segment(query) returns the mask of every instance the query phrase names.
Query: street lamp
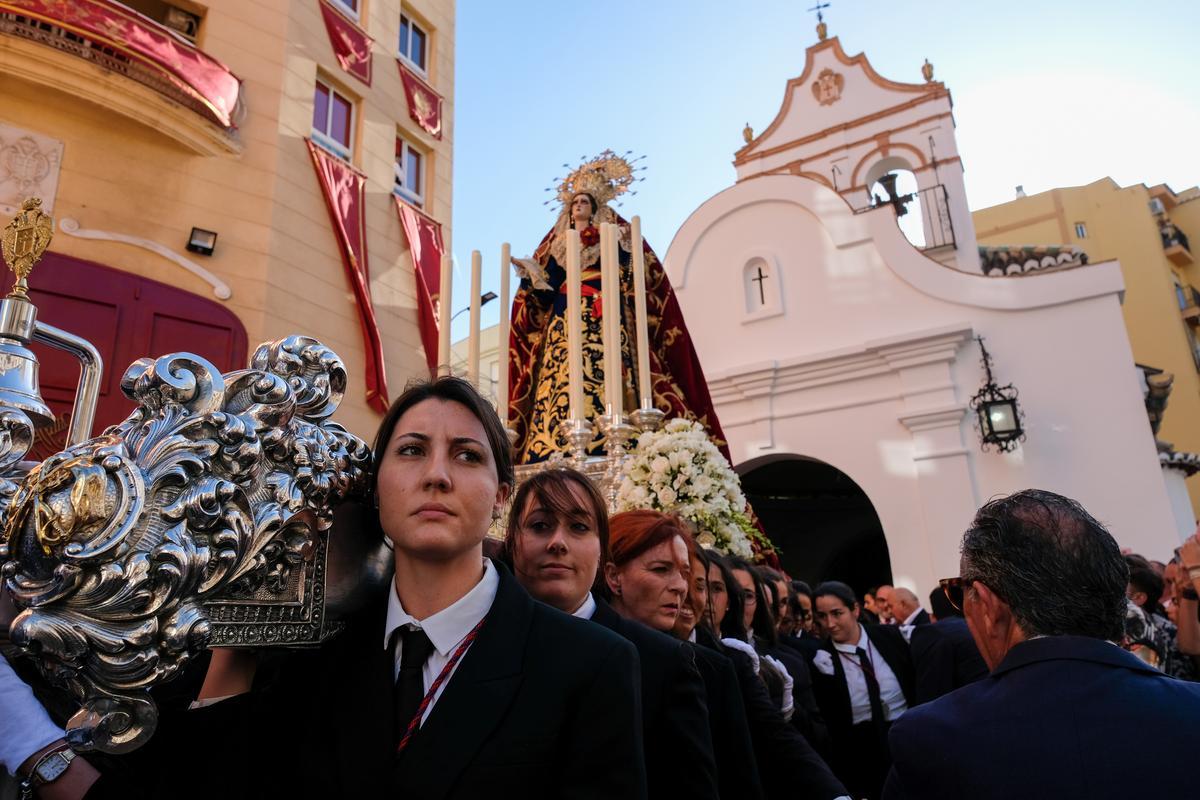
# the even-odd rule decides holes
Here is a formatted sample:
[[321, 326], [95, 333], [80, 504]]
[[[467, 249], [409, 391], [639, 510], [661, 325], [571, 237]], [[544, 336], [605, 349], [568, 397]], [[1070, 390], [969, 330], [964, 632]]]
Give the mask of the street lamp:
[[[498, 295], [491, 291], [489, 291], [481, 295], [480, 300], [480, 308], [493, 300], [497, 299]], [[467, 306], [454, 313], [451, 317], [451, 322], [461, 314], [469, 310], [469, 306]]]
[[986, 382], [970, 402], [971, 408], [976, 412], [982, 441], [981, 448], [986, 452], [991, 444], [1004, 453], [1016, 448], [1017, 444], [1025, 439], [1025, 432], [1020, 421], [1023, 415], [1017, 401], [1018, 392], [1011, 383], [1002, 387], [997, 385], [993, 379], [991, 357], [985, 347], [981, 336], [977, 336], [982, 356], [982, 363], [986, 376]]

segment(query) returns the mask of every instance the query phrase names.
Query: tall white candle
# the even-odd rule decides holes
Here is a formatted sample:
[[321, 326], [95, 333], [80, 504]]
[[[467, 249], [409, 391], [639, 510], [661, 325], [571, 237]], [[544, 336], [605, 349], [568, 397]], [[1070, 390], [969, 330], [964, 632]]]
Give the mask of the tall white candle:
[[452, 299], [452, 257], [447, 253], [442, 256], [440, 268], [438, 304], [439, 308], [438, 317], [439, 338], [436, 370], [438, 375], [450, 375], [450, 323]]
[[480, 352], [481, 276], [482, 267], [481, 252], [473, 249], [471, 256], [471, 294], [469, 310], [469, 328], [467, 370], [467, 379], [473, 385], [478, 386], [479, 382]]
[[641, 229], [640, 216], [633, 216], [631, 223], [631, 252], [635, 300], [640, 408], [653, 408], [649, 352], [645, 265]]
[[497, 344], [498, 358], [498, 378], [496, 390], [497, 402], [496, 408], [502, 422], [507, 426], [508, 419], [509, 369], [510, 304], [511, 246], [506, 242], [501, 245], [500, 305], [500, 318]]
[[566, 263], [567, 295], [566, 311], [568, 351], [569, 399], [569, 414], [572, 419], [584, 419], [583, 388], [582, 328], [581, 242], [579, 231], [571, 228], [567, 234]]
[[601, 235], [600, 246], [602, 290], [602, 334], [605, 394], [604, 401], [609, 413], [620, 413], [619, 376], [614, 369], [612, 356], [619, 348], [619, 339], [614, 340], [611, 322], [616, 306], [619, 301], [619, 286], [615, 279], [619, 274], [613, 269], [611, 248], [612, 224], [602, 223], [600, 230]]

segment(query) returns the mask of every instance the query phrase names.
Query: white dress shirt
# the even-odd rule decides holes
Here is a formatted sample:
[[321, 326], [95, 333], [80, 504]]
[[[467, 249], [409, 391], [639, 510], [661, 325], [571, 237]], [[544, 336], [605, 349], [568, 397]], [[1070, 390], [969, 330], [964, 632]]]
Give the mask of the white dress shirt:
[[36, 752], [59, 739], [65, 738], [65, 731], [53, 722], [30, 688], [17, 675], [2, 655], [0, 655], [0, 766], [15, 776], [18, 767]]
[[911, 641], [911, 636], [913, 631], [916, 626], [915, 619], [923, 610], [919, 605], [899, 626], [900, 630], [906, 641]]
[[[499, 585], [499, 575], [489, 559], [483, 559], [484, 572], [480, 581], [464, 596], [448, 607], [422, 620], [417, 620], [404, 610], [394, 586], [389, 595], [383, 642], [384, 650], [390, 646], [393, 632], [402, 627], [423, 629], [435, 648], [423, 666], [424, 687], [427, 692], [460, 644], [492, 607]], [[422, 717], [423, 724], [450, 682], [454, 673], [461, 664], [461, 659], [432, 698]], [[394, 653], [394, 679], [399, 673], [403, 647], [401, 639], [397, 636]]]
[[886, 661], [871, 642], [864, 629], [860, 626], [858, 643], [833, 643], [843, 667], [850, 696], [852, 713], [852, 725], [870, 721], [871, 711], [869, 695], [865, 676], [858, 662], [857, 649], [861, 647], [866, 653], [874, 670], [879, 688], [885, 719], [893, 722], [907, 710], [907, 704], [897, 678]]
[[580, 607], [575, 610], [572, 615], [579, 618], [590, 620], [593, 616], [597, 608], [597, 604], [591, 592], [588, 592]]

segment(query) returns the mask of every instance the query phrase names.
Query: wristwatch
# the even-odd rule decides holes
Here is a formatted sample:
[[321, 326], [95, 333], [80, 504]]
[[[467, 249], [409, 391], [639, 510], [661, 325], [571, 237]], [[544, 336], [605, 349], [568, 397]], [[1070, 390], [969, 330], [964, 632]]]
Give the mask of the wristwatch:
[[21, 799], [25, 800], [34, 796], [34, 790], [52, 782], [61, 776], [67, 769], [77, 754], [68, 746], [64, 745], [47, 753], [40, 758], [32, 769], [30, 776], [21, 782]]

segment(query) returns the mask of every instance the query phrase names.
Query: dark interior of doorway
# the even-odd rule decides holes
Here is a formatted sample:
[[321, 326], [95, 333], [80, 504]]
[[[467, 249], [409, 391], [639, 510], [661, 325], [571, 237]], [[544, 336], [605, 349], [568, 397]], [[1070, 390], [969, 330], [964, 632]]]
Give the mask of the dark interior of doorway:
[[769, 461], [740, 472], [744, 491], [771, 540], [781, 552], [781, 564], [792, 578], [803, 580], [814, 586], [824, 580], [839, 580], [847, 583], [860, 594], [873, 586], [893, 582], [887, 543], [879, 518], [867, 495], [849, 476], [827, 463], [802, 457], [790, 457]]

